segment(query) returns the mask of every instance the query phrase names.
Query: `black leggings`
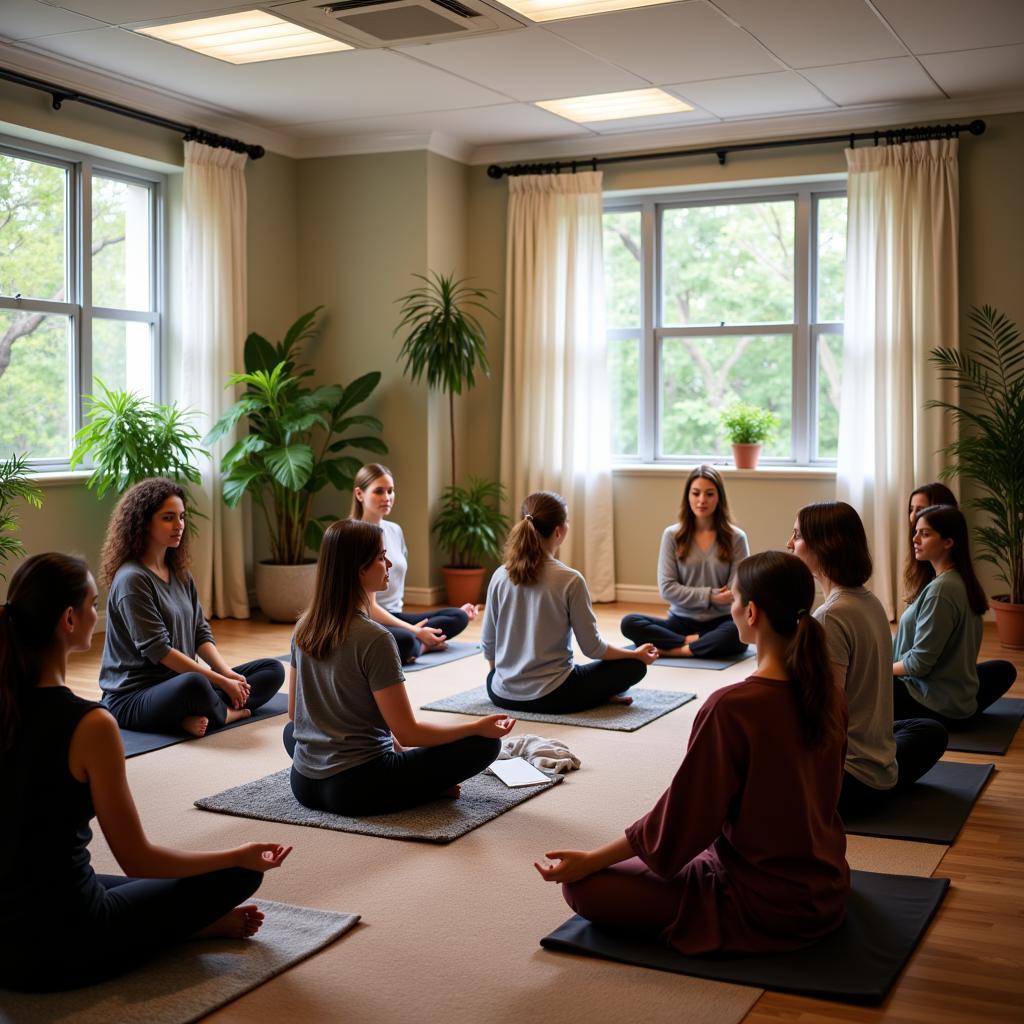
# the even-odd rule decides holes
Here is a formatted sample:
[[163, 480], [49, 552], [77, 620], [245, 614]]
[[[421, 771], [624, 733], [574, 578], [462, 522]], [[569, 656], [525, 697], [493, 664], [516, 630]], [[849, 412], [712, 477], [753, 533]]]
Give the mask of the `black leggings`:
[[838, 808], [841, 815], [850, 815], [875, 809], [883, 805], [888, 795], [912, 784], [932, 768], [946, 750], [948, 739], [947, 729], [939, 722], [928, 717], [895, 721], [893, 725], [898, 771], [898, 780], [893, 788], [886, 790], [877, 789], [858, 780], [848, 772], [844, 773]]
[[688, 644], [692, 655], [701, 658], [723, 657], [742, 653], [747, 646], [739, 637], [737, 629], [730, 614], [707, 620], [700, 621], [670, 613], [667, 618], [662, 619], [640, 614], [630, 614], [623, 617], [620, 626], [621, 633], [635, 644], [652, 643], [661, 650], [668, 650], [685, 645], [687, 635], [699, 634], [699, 639]]
[[976, 697], [977, 711], [972, 715], [962, 719], [949, 718], [921, 704], [911, 693], [904, 679], [893, 677], [893, 702], [895, 719], [918, 717], [929, 718], [940, 722], [950, 731], [969, 729], [979, 715], [1006, 693], [1016, 680], [1017, 672], [1012, 663], [1004, 660], [989, 660], [977, 664], [979, 683]]
[[492, 686], [494, 670], [489, 673], [486, 681], [488, 695], [495, 705], [510, 712], [529, 711], [554, 714], [580, 712], [607, 703], [610, 697], [621, 694], [643, 679], [648, 667], [638, 659], [629, 658], [604, 661], [594, 661], [581, 665], [575, 665], [567, 679], [553, 691], [536, 699], [524, 701], [510, 700], [494, 693]]
[[[450, 640], [464, 631], [469, 621], [467, 613], [459, 608], [444, 608], [424, 614], [414, 614], [402, 612], [390, 612], [396, 618], [414, 625], [426, 618], [426, 626], [439, 629]], [[422, 644], [411, 631], [391, 626], [385, 626], [396, 640], [402, 664], [407, 664], [422, 652]]]
[[[193, 716], [206, 716], [210, 730], [224, 726], [230, 702], [228, 696], [199, 672], [186, 672], [140, 690], [121, 695], [116, 690], [104, 694], [104, 703], [111, 711], [121, 728], [143, 732], [180, 733], [182, 719]], [[279, 691], [284, 681], [284, 665], [275, 659], [261, 659], [237, 666], [234, 670], [244, 676], [250, 685], [250, 695], [244, 706], [252, 711], [261, 707]]]
[[244, 868], [231, 868], [177, 879], [133, 879], [120, 876], [96, 875], [96, 879], [105, 891], [97, 913], [82, 921], [68, 915], [66, 907], [39, 908], [29, 926], [0, 940], [0, 986], [29, 991], [59, 991], [97, 983], [128, 972], [159, 951], [189, 938], [247, 900], [258, 889], [264, 875]]
[[[497, 759], [501, 746], [499, 739], [471, 736], [451, 743], [387, 753], [373, 760], [322, 779], [309, 779], [292, 767], [290, 779], [293, 795], [303, 805], [310, 808], [350, 816], [362, 816], [397, 812], [439, 798], [447, 790], [482, 771]], [[283, 741], [289, 756], [295, 756], [294, 723], [289, 721], [284, 728]]]

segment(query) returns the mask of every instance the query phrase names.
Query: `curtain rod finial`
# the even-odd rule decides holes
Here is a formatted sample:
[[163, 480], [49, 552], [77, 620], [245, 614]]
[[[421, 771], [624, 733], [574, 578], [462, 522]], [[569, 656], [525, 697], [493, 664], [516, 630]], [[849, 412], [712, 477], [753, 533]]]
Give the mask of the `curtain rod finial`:
[[496, 180], [500, 180], [503, 175], [503, 170], [499, 165], [493, 164], [487, 168], [487, 176]]
[[986, 124], [984, 120], [980, 119], [976, 119], [969, 124], [968, 129], [972, 135], [980, 135], [984, 133], [986, 129]]

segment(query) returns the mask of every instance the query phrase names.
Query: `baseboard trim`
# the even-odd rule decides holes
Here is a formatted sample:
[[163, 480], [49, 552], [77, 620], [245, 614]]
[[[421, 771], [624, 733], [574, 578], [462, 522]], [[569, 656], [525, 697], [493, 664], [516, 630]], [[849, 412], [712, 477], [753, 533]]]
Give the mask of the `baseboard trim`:
[[445, 598], [445, 590], [443, 586], [419, 587], [412, 587], [406, 586], [404, 590], [404, 603], [415, 606], [425, 606], [442, 604]]
[[662, 604], [666, 603], [656, 586], [649, 586], [622, 584], [616, 584], [616, 602], [651, 604]]

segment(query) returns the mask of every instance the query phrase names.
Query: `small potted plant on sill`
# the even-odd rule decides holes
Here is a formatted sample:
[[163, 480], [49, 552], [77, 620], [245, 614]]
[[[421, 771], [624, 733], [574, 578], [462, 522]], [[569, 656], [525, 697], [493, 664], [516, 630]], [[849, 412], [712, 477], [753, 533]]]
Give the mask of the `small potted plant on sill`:
[[929, 356], [939, 369], [940, 379], [954, 383], [959, 397], [956, 402], [930, 401], [926, 406], [950, 411], [960, 430], [960, 437], [942, 450], [953, 461], [942, 476], [959, 476], [972, 482], [982, 495], [965, 501], [965, 507], [987, 514], [988, 523], [974, 528], [978, 559], [997, 566], [996, 578], [1006, 584], [1009, 592], [992, 596], [991, 603], [1001, 644], [1012, 649], [1024, 649], [1024, 458], [1021, 453], [1024, 436], [1024, 341], [1015, 323], [989, 305], [970, 310], [972, 350], [937, 348]]
[[43, 496], [41, 490], [32, 482], [28, 454], [14, 455], [0, 463], [0, 579], [6, 579], [2, 566], [10, 558], [24, 556], [25, 548], [15, 536], [19, 517], [13, 508], [15, 501], [22, 500], [34, 508], [41, 508]]
[[773, 436], [779, 425], [779, 419], [770, 411], [744, 402], [734, 402], [724, 409], [720, 418], [723, 427], [731, 442], [734, 464], [737, 469], [756, 469], [763, 443]]

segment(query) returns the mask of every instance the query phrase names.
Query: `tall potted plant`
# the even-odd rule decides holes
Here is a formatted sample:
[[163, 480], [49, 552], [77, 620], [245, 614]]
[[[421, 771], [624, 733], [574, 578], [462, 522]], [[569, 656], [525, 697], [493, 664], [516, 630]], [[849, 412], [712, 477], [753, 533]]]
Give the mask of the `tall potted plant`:
[[996, 566], [996, 577], [1008, 586], [1008, 593], [993, 595], [991, 603], [1001, 644], [1009, 648], [1024, 649], [1024, 458], [1021, 453], [1024, 436], [1024, 341], [1015, 323], [988, 305], [970, 310], [972, 351], [937, 347], [929, 356], [939, 369], [940, 379], [954, 383], [958, 393], [956, 402], [930, 401], [927, 406], [949, 410], [960, 429], [960, 437], [942, 450], [952, 461], [943, 476], [957, 476], [971, 481], [982, 494], [965, 502], [965, 506], [986, 514], [987, 522], [973, 529], [979, 558]]
[[0, 579], [6, 578], [3, 568], [4, 562], [13, 557], [19, 557], [27, 553], [16, 535], [18, 517], [14, 509], [15, 502], [21, 499], [36, 509], [42, 505], [42, 492], [31, 480], [27, 453], [13, 456], [0, 462]]
[[[404, 371], [413, 383], [426, 377], [427, 385], [448, 394], [451, 461], [451, 484], [442, 493], [441, 510], [433, 528], [452, 561], [443, 567], [449, 604], [474, 603], [479, 599], [485, 570], [481, 562], [500, 553], [508, 521], [495, 506], [501, 495], [501, 484], [475, 478], [468, 489], [457, 486], [454, 398], [475, 385], [477, 372], [489, 373], [485, 334], [477, 313], [493, 314], [486, 301], [491, 291], [470, 286], [464, 279], [432, 272], [429, 276], [413, 275], [424, 283], [398, 300], [402, 314], [394, 333], [408, 331], [399, 355], [405, 359]], [[459, 536], [476, 538], [473, 543], [459, 541]]]
[[301, 343], [315, 334], [320, 306], [298, 318], [276, 345], [254, 332], [246, 341], [244, 356], [246, 372], [232, 375], [227, 386], [244, 386], [243, 395], [217, 422], [204, 440], [210, 445], [243, 420], [249, 430], [222, 458], [224, 502], [234, 508], [248, 493], [265, 518], [272, 558], [255, 566], [257, 601], [265, 613], [274, 621], [294, 621], [310, 601], [316, 563], [307, 553], [318, 548], [326, 525], [340, 517], [334, 514], [312, 515], [313, 497], [326, 487], [350, 491], [362, 460], [344, 453], [350, 448], [386, 455], [388, 446], [374, 434], [348, 434], [353, 427], [378, 432], [383, 428], [378, 418], [353, 411], [374, 391], [382, 374], [371, 371], [346, 385], [309, 386], [306, 382], [314, 371], [298, 364]]

